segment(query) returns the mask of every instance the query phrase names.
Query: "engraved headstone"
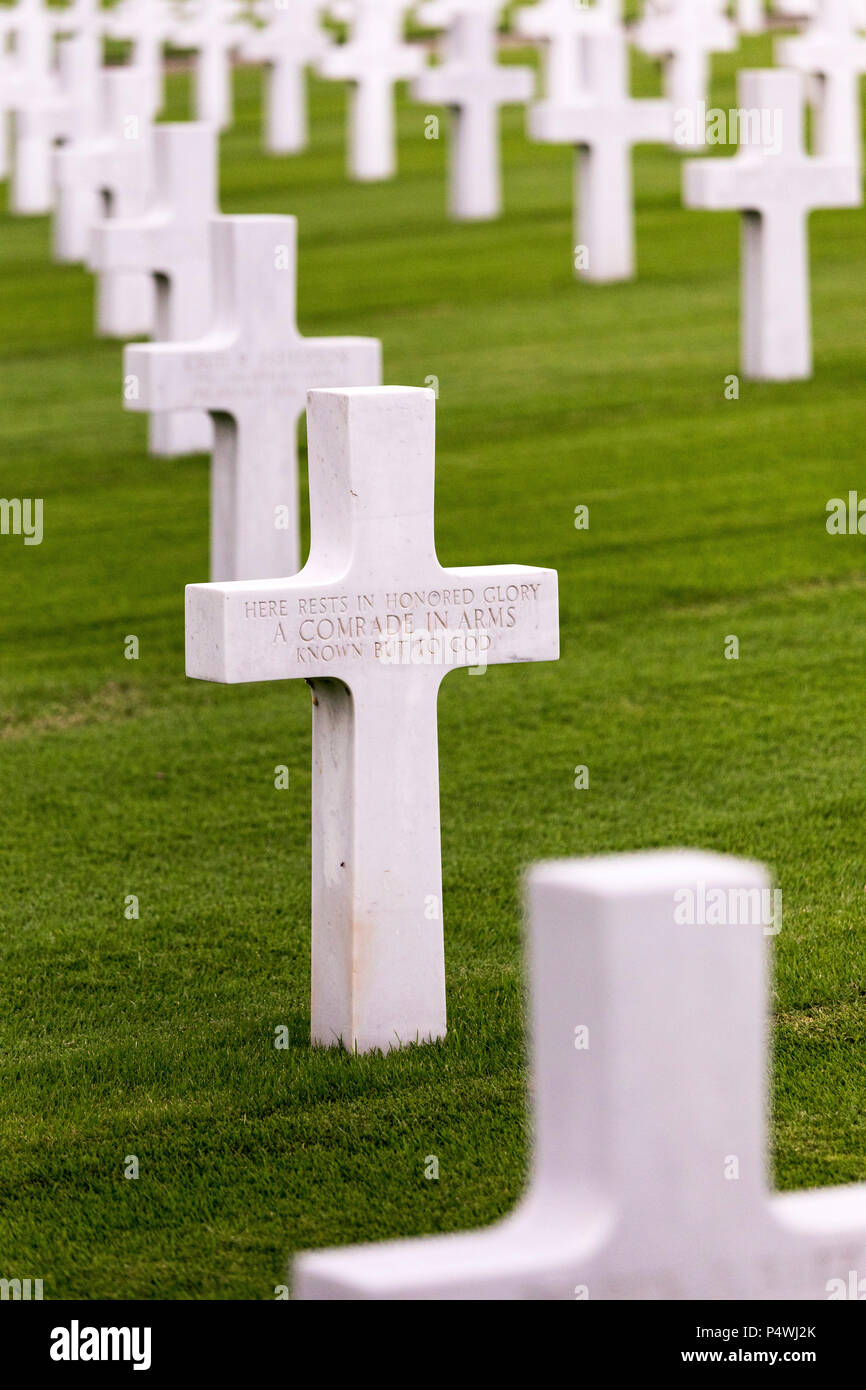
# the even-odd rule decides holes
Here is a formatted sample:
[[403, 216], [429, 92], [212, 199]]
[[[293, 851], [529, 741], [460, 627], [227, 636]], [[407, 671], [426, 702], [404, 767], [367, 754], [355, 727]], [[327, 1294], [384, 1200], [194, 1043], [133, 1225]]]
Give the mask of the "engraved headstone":
[[242, 52], [246, 60], [264, 63], [267, 71], [265, 101], [265, 146], [273, 154], [295, 154], [308, 146], [307, 71], [321, 63], [332, 46], [331, 40], [322, 23], [324, 0], [293, 0], [289, 7], [280, 0], [261, 0], [256, 13], [266, 24], [244, 40]]
[[414, 100], [451, 108], [454, 127], [451, 135], [450, 214], [459, 220], [488, 220], [499, 216], [502, 207], [499, 109], [504, 104], [529, 102], [534, 92], [534, 77], [531, 69], [499, 64], [497, 53], [497, 27], [503, 0], [454, 0], [442, 64], [426, 69], [416, 80], [412, 89]]
[[820, 156], [862, 166], [862, 134], [861, 77], [866, 71], [866, 38], [857, 36], [849, 0], [821, 0], [816, 15], [803, 34], [777, 41], [776, 58], [780, 65], [798, 70], [814, 79], [815, 103], [814, 152]]
[[351, 176], [360, 181], [379, 181], [394, 177], [397, 159], [395, 103], [395, 83], [415, 78], [424, 67], [425, 55], [420, 46], [405, 42], [403, 36], [405, 17], [410, 6], [407, 0], [354, 0], [348, 42], [328, 49], [317, 69], [327, 79], [347, 82], [351, 85], [348, 165]]
[[[101, 214], [126, 219], [143, 215], [152, 192], [152, 143], [153, 127], [152, 86], [145, 71], [120, 67], [104, 69], [97, 80], [98, 122], [94, 135], [73, 141], [54, 152], [56, 203], [54, 229], [54, 246], [57, 259], [70, 262], [86, 261], [92, 227]], [[97, 277], [97, 332], [105, 337], [127, 338], [151, 332], [154, 320], [154, 291], [150, 276], [141, 272], [107, 271]]]
[[578, 276], [598, 283], [631, 279], [635, 273], [635, 251], [632, 149], [638, 143], [669, 142], [673, 127], [673, 110], [670, 103], [656, 99], [637, 100], [629, 97], [627, 39], [619, 28], [588, 35], [585, 39], [587, 87], [578, 100], [565, 105], [543, 101], [529, 108], [530, 137], [539, 141], [575, 145], [576, 242], [575, 269]]
[[[684, 201], [689, 208], [742, 211], [742, 369], [751, 379], [784, 381], [809, 378], [812, 373], [812, 347], [808, 215], [813, 209], [857, 207], [863, 199], [857, 166], [809, 156], [805, 151], [803, 132], [803, 78], [796, 72], [753, 70], [739, 73], [739, 109], [754, 115], [757, 131], [742, 127], [751, 137], [732, 158], [691, 160], [684, 167]], [[768, 145], [763, 120], [771, 120], [773, 143]]]
[[196, 341], [129, 346], [125, 356], [126, 408], [150, 412], [204, 410], [213, 415], [214, 433], [211, 479], [211, 579], [265, 579], [296, 573], [300, 567], [297, 436], [308, 389], [350, 382], [375, 386], [381, 379], [381, 345], [377, 339], [351, 337], [307, 338], [299, 333], [296, 316], [297, 226], [294, 217], [242, 216], [213, 219], [211, 226], [212, 323], [207, 333]]
[[735, 25], [719, 11], [717, 0], [648, 0], [647, 10], [634, 31], [635, 43], [646, 53], [661, 59], [665, 76], [665, 94], [674, 109], [678, 143], [700, 145], [705, 142], [705, 128], [699, 117], [706, 105], [709, 87], [711, 56], [714, 52], [731, 51], [737, 47], [737, 37]]
[[866, 1184], [774, 1195], [768, 1188], [766, 1150], [766, 949], [764, 907], [772, 901], [767, 874], [757, 865], [712, 854], [664, 851], [541, 864], [528, 875], [529, 969], [531, 986], [534, 1147], [529, 1190], [513, 1214], [487, 1230], [303, 1254], [294, 1263], [294, 1297], [303, 1300], [821, 1300], [850, 1270], [866, 1268]]
[[[211, 326], [213, 311], [210, 247], [211, 222], [218, 212], [218, 140], [215, 128], [204, 123], [157, 124], [153, 134], [154, 194], [142, 217], [104, 219], [92, 228], [90, 240], [90, 267], [98, 273], [136, 271], [153, 276], [156, 299], [155, 341], [188, 343], [204, 336]], [[150, 423], [150, 452], [157, 456], [173, 456], [211, 450], [214, 431], [209, 416], [200, 410], [153, 414]]]
[[433, 392], [408, 388], [312, 391], [308, 411], [312, 547], [307, 567], [293, 578], [268, 582], [189, 586], [187, 590], [187, 672], [190, 677], [227, 684], [305, 678], [313, 692], [312, 1041], [365, 1053], [443, 1037], [446, 1023], [436, 712], [439, 686], [448, 668], [556, 659], [559, 651], [556, 572], [519, 566], [443, 568], [436, 555], [434, 536], [435, 405]]

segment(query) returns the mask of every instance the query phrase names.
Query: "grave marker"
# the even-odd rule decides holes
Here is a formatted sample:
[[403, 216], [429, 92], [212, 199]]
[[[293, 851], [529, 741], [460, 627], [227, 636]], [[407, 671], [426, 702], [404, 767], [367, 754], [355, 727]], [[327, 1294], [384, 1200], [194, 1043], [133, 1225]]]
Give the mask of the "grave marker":
[[57, 12], [51, 9], [41, 0], [18, 0], [17, 4], [1, 17], [0, 26], [5, 35], [12, 36], [15, 66], [26, 87], [32, 90], [50, 85], [53, 68], [54, 42], [57, 29]]
[[667, 101], [632, 99], [628, 93], [628, 53], [625, 32], [617, 29], [588, 35], [585, 40], [588, 87], [576, 102], [563, 106], [544, 101], [529, 108], [530, 137], [540, 141], [575, 145], [577, 152], [575, 175], [577, 247], [586, 249], [589, 262], [577, 257], [574, 268], [580, 277], [597, 283], [631, 279], [635, 272], [634, 199], [632, 169], [632, 146], [645, 142], [668, 142], [673, 128], [673, 109]]
[[11, 206], [19, 214], [36, 215], [50, 211], [54, 200], [53, 162], [56, 144], [60, 141], [84, 140], [93, 137], [98, 119], [97, 100], [101, 54], [88, 36], [80, 34], [59, 39], [57, 46], [57, 67], [53, 85], [36, 89], [16, 101], [15, 136], [15, 156], [10, 197]]
[[443, 1037], [446, 1025], [436, 713], [439, 684], [449, 668], [558, 658], [557, 582], [555, 572], [518, 566], [442, 568], [436, 555], [434, 536], [435, 400], [431, 391], [403, 388], [313, 391], [308, 402], [312, 552], [303, 573], [280, 581], [190, 586], [187, 590], [187, 674], [225, 684], [306, 678], [313, 692], [312, 1041], [363, 1052]]
[[[154, 128], [154, 195], [144, 214], [138, 218], [104, 220], [93, 227], [90, 238], [90, 266], [97, 272], [140, 271], [153, 277], [156, 300], [154, 338], [159, 342], [190, 342], [203, 336], [210, 328], [213, 310], [210, 253], [211, 222], [218, 212], [218, 140], [215, 128], [203, 123], [160, 124]], [[154, 414], [150, 422], [150, 453], [159, 456], [174, 456], [211, 450], [214, 428], [205, 412], [180, 411]]]
[[425, 57], [422, 49], [403, 40], [404, 17], [408, 8], [407, 0], [355, 0], [349, 41], [328, 50], [319, 64], [320, 75], [328, 79], [351, 83], [349, 142], [349, 173], [359, 181], [378, 181], [392, 178], [396, 170], [395, 83], [416, 77], [424, 67]]
[[298, 496], [297, 430], [309, 388], [352, 382], [375, 384], [381, 380], [381, 343], [373, 338], [306, 338], [299, 333], [296, 316], [297, 226], [295, 218], [274, 216], [217, 217], [211, 222], [212, 326], [200, 340], [128, 347], [124, 375], [136, 385], [138, 396], [126, 399], [127, 408], [139, 411], [209, 411], [215, 426], [211, 481], [211, 578], [216, 580], [261, 579], [296, 573], [300, 567]]
[[691, 116], [690, 128], [686, 127], [686, 136], [678, 135], [678, 143], [692, 143], [686, 137], [693, 130], [695, 144], [704, 144], [704, 130], [698, 115], [705, 107], [709, 88], [711, 57], [713, 52], [732, 51], [737, 47], [736, 29], [730, 20], [718, 10], [717, 0], [667, 0], [664, 6], [650, 4], [644, 16], [635, 29], [635, 43], [646, 53], [661, 59], [665, 77], [665, 94], [673, 108], [676, 121], [683, 115]]
[[536, 5], [518, 8], [513, 19], [516, 33], [542, 44], [544, 63], [544, 98], [555, 105], [568, 105], [584, 90], [586, 81], [582, 51], [585, 34], [617, 25], [621, 20], [622, 0], [598, 0], [592, 5], [575, 5], [573, 0], [540, 0]]
[[[770, 881], [759, 866], [716, 855], [665, 851], [541, 864], [527, 876], [534, 1088], [534, 1151], [529, 1192], [512, 1215], [487, 1230], [303, 1254], [295, 1261], [294, 1297], [303, 1300], [821, 1300], [850, 1269], [866, 1269], [866, 1184], [777, 1195], [768, 1190], [766, 1151], [766, 944], [762, 924], [740, 925], [743, 903], [761, 901]], [[728, 925], [689, 924], [678, 904], [719, 893]]]
[[742, 211], [742, 368], [751, 379], [783, 381], [810, 378], [812, 371], [808, 214], [815, 208], [858, 207], [862, 200], [859, 172], [855, 166], [808, 156], [803, 145], [803, 81], [798, 73], [756, 70], [739, 73], [738, 97], [741, 110], [774, 114], [781, 137], [779, 153], [773, 154], [762, 145], [745, 144], [733, 158], [692, 160], [684, 165], [684, 201], [688, 207], [712, 210]]
[[[152, 143], [153, 129], [152, 86], [146, 73], [128, 67], [103, 69], [98, 79], [98, 126], [92, 136], [77, 140], [55, 151], [56, 207], [54, 229], [55, 257], [63, 262], [84, 262], [88, 256], [91, 229], [101, 213], [124, 219], [142, 216], [152, 192]], [[127, 338], [151, 332], [154, 319], [154, 289], [149, 274], [109, 271], [97, 276], [97, 332], [105, 337]]]
[[499, 64], [497, 54], [497, 23], [503, 0], [455, 0], [442, 64], [425, 70], [413, 85], [414, 100], [451, 108], [454, 126], [451, 138], [450, 215], [461, 220], [490, 220], [500, 215], [502, 206], [499, 107], [509, 103], [525, 103], [531, 99], [535, 83], [531, 69]]
[[268, 20], [265, 27], [252, 33], [243, 43], [243, 56], [252, 62], [265, 62], [267, 69], [265, 104], [265, 146], [272, 154], [295, 154], [308, 146], [307, 71], [321, 63], [333, 44], [322, 26], [323, 0], [293, 0], [289, 9], [278, 0], [264, 0], [258, 11], [259, 16]]
[[246, 31], [239, 18], [238, 0], [188, 0], [174, 27], [174, 40], [179, 46], [192, 49], [195, 53], [195, 111], [197, 121], [213, 124], [219, 130], [230, 128], [233, 118], [232, 53], [244, 40]]
[[151, 87], [151, 106], [156, 113], [162, 110], [164, 103], [164, 46], [177, 34], [178, 18], [166, 0], [124, 0], [105, 14], [106, 30], [114, 38], [131, 43], [131, 65], [147, 74]]
[[[58, 98], [57, 75], [54, 64], [55, 50], [54, 40], [56, 15], [39, 0], [20, 0], [16, 6], [0, 14], [0, 35], [5, 43], [13, 42], [11, 50], [4, 55], [2, 64], [3, 104], [7, 123], [11, 112], [14, 120], [12, 174], [9, 211], [22, 216], [45, 215], [52, 207], [51, 148], [53, 136], [37, 134], [46, 107]], [[22, 130], [22, 120], [32, 108], [35, 118]]]
[[822, 0], [817, 15], [802, 35], [777, 41], [776, 58], [780, 65], [795, 69], [815, 79], [816, 86], [814, 152], [822, 157], [862, 167], [862, 120], [860, 78], [866, 71], [866, 39], [856, 34], [849, 0]]

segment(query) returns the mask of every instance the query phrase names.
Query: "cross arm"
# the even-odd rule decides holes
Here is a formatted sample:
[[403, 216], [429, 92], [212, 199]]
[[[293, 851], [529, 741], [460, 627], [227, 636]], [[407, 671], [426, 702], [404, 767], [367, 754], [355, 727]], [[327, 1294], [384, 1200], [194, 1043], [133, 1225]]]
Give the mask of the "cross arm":
[[866, 40], [857, 37], [852, 33], [844, 39], [803, 35], [780, 40], [776, 43], [775, 56], [779, 66], [795, 69], [810, 74], [824, 75], [838, 73], [861, 73], [866, 71]]
[[[218, 408], [216, 402], [211, 402], [208, 387], [209, 369], [219, 362], [232, 345], [231, 335], [214, 333], [193, 344], [173, 343], [135, 344], [127, 347], [124, 356], [124, 378], [135, 381], [137, 389], [134, 395], [126, 397], [126, 405], [130, 410], [142, 412]], [[200, 372], [202, 381], [196, 380]]]
[[351, 43], [329, 47], [318, 59], [317, 68], [319, 75], [330, 80], [358, 82], [377, 76], [391, 81], [410, 80], [418, 76], [427, 64], [423, 50], [408, 44], [404, 44], [395, 49], [388, 49], [388, 67], [379, 62], [378, 50], [367, 50], [366, 45]]
[[[489, 665], [558, 660], [560, 655], [558, 588], [558, 573], [551, 569], [514, 565], [450, 568], [442, 570], [443, 586], [460, 595], [460, 602], [449, 609], [448, 631], [458, 634], [465, 629], [476, 637], [475, 647], [466, 650], [464, 665], [484, 664]], [[479, 663], [472, 659], [473, 651], [478, 651]]]
[[610, 26], [611, 18], [599, 4], [590, 9], [577, 6], [570, 6], [559, 13], [543, 5], [537, 5], [530, 8], [519, 8], [513, 18], [514, 31], [523, 37], [542, 42], [568, 41], [589, 34], [605, 30]]
[[106, 272], [118, 270], [160, 269], [155, 259], [158, 243], [155, 235], [165, 224], [165, 219], [156, 215], [143, 218], [129, 219], [106, 219], [96, 223], [91, 227], [88, 263], [90, 269], [97, 272]]
[[360, 583], [349, 576], [319, 583], [310, 567], [292, 579], [189, 585], [186, 592], [187, 675], [225, 685], [292, 678], [343, 678], [352, 684], [352, 670], [361, 666], [428, 665], [440, 679], [453, 667], [557, 660], [559, 656], [558, 587], [556, 571], [524, 566], [475, 567], [440, 569], [411, 588]]
[[[238, 684], [304, 677], [311, 672], [288, 666], [288, 631], [301, 632], [308, 617], [314, 621], [310, 633], [329, 630], [319, 626], [319, 618], [339, 616], [345, 608], [339, 586], [325, 584], [316, 587], [304, 573], [292, 579], [233, 582], [189, 585], [186, 589], [186, 669], [188, 677], [224, 684]], [[328, 668], [327, 675], [340, 674]], [[334, 635], [341, 635], [337, 624]]]
[[343, 386], [347, 381], [359, 386], [378, 386], [382, 379], [382, 342], [378, 339], [347, 335], [344, 336], [299, 339], [299, 347], [304, 359], [304, 379], [316, 382], [316, 389]]
[[629, 99], [620, 106], [609, 108], [592, 100], [566, 107], [552, 102], [539, 102], [529, 110], [529, 127], [531, 138], [544, 142], [591, 146], [618, 138], [625, 145], [668, 141], [673, 136], [674, 116], [672, 105], [663, 99]]
[[535, 88], [534, 73], [528, 68], [496, 63], [487, 74], [493, 79], [490, 83], [469, 65], [464, 71], [446, 67], [424, 69], [413, 85], [413, 100], [440, 106], [460, 107], [478, 101], [483, 93], [492, 104], [501, 105], [512, 103], [517, 104], [531, 101]]
[[781, 161], [774, 165], [772, 157], [749, 154], [723, 158], [704, 158], [687, 161], [684, 165], [683, 182], [683, 200], [689, 208], [722, 211], [749, 211], [763, 214], [776, 209], [788, 215], [826, 208], [861, 206], [862, 198], [859, 173], [856, 167], [817, 158], [802, 161], [793, 167]]
[[657, 21], [646, 19], [635, 29], [635, 43], [646, 55], [658, 58], [673, 58], [685, 52], [709, 53], [733, 51], [737, 46], [736, 30], [726, 19], [713, 26], [696, 21], [694, 31], [685, 33], [679, 28], [671, 28], [668, 21]]
[[78, 143], [73, 142], [67, 147], [61, 147], [54, 152], [53, 163], [56, 181], [61, 186], [81, 183], [88, 180], [94, 185], [100, 184], [108, 185], [113, 176], [114, 167], [113, 142], [109, 137]]

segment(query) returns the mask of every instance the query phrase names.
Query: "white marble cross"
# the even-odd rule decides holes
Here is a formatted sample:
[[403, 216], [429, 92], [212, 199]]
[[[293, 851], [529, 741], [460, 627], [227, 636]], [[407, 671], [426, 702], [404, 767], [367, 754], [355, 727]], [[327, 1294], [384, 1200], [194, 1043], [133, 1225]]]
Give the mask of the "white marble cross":
[[146, 72], [152, 85], [152, 105], [156, 112], [161, 111], [164, 103], [164, 45], [177, 33], [178, 19], [166, 0], [122, 0], [110, 11], [106, 12], [106, 30], [113, 37], [130, 43], [132, 65]]
[[247, 31], [239, 19], [238, 0], [188, 0], [174, 27], [174, 40], [179, 46], [192, 48], [195, 52], [195, 112], [198, 121], [211, 123], [221, 130], [230, 127], [233, 121], [232, 52], [243, 43]]
[[424, 67], [425, 55], [422, 47], [403, 42], [403, 27], [409, 0], [355, 0], [349, 41], [328, 50], [317, 67], [322, 77], [351, 83], [349, 142], [349, 173], [359, 181], [378, 181], [392, 178], [395, 172], [397, 156], [394, 89], [396, 82], [415, 78]]
[[54, 202], [53, 162], [55, 145], [60, 141], [82, 140], [94, 136], [98, 117], [97, 94], [101, 54], [89, 35], [78, 34], [59, 39], [57, 46], [56, 73], [52, 85], [22, 94], [16, 103], [15, 134], [15, 155], [11, 182], [10, 203], [13, 210], [20, 215], [40, 215], [50, 211]]
[[539, 864], [528, 875], [529, 969], [531, 986], [534, 1147], [529, 1190], [512, 1215], [487, 1230], [303, 1254], [294, 1265], [294, 1297], [303, 1300], [822, 1300], [851, 1269], [866, 1270], [866, 1184], [777, 1195], [769, 1191], [766, 1154], [767, 996], [764, 904], [771, 901], [768, 876], [758, 865], [712, 854], [663, 851]]
[[57, 11], [52, 9], [42, 0], [17, 0], [17, 4], [0, 15], [0, 30], [7, 36], [12, 35], [15, 67], [25, 83], [37, 88], [50, 84], [53, 66], [54, 42], [58, 28]]
[[540, 0], [537, 4], [519, 8], [514, 15], [514, 27], [516, 32], [543, 45], [545, 99], [556, 105], [567, 105], [584, 91], [586, 81], [582, 59], [583, 40], [587, 34], [621, 23], [622, 0], [595, 0], [594, 4], [576, 5], [573, 0]]
[[738, 41], [734, 24], [718, 10], [717, 0], [666, 0], [666, 4], [650, 8], [634, 30], [635, 43], [645, 52], [662, 60], [665, 76], [665, 94], [674, 109], [677, 144], [700, 145], [705, 144], [705, 127], [702, 116], [705, 111], [709, 85], [711, 56], [713, 52], [734, 50]]
[[215, 580], [265, 579], [296, 573], [300, 567], [297, 435], [308, 389], [346, 383], [374, 385], [381, 381], [381, 343], [368, 337], [306, 338], [298, 331], [296, 315], [297, 227], [295, 218], [278, 216], [239, 216], [214, 219], [211, 224], [212, 326], [198, 341], [131, 346], [125, 354], [126, 408], [151, 412], [201, 410], [211, 413], [215, 427], [211, 480], [211, 578]]
[[[24, 216], [43, 215], [51, 210], [52, 188], [50, 174], [52, 136], [36, 134], [45, 121], [46, 111], [59, 100], [55, 55], [56, 13], [39, 0], [18, 0], [16, 6], [0, 11], [0, 38], [4, 49], [0, 66], [0, 108], [2, 112], [2, 132], [0, 136], [0, 159], [5, 174], [10, 168], [10, 118], [14, 113], [15, 125], [11, 162], [12, 178], [9, 203], [11, 213]], [[22, 134], [22, 116], [27, 126], [26, 136]], [[33, 119], [26, 121], [31, 112]]]
[[[146, 72], [131, 68], [105, 68], [98, 77], [98, 127], [94, 134], [63, 146], [54, 153], [56, 196], [54, 247], [57, 259], [70, 262], [86, 261], [90, 235], [94, 221], [105, 215], [126, 219], [143, 215], [152, 192], [153, 90]], [[127, 338], [151, 332], [154, 320], [154, 291], [150, 276], [139, 272], [107, 271], [97, 277], [97, 332], [105, 337]]]
[[862, 200], [859, 172], [855, 165], [810, 157], [805, 151], [803, 135], [803, 78], [796, 72], [755, 70], [739, 72], [738, 108], [754, 116], [754, 136], [764, 121], [770, 120], [779, 151], [750, 139], [733, 158], [690, 160], [684, 167], [684, 202], [691, 208], [742, 211], [742, 368], [751, 379], [786, 381], [811, 377], [812, 363], [808, 215], [812, 209], [858, 207]]
[[815, 79], [817, 91], [815, 130], [813, 143], [814, 153], [830, 159], [862, 166], [862, 119], [860, 77], [866, 70], [866, 39], [856, 34], [849, 0], [821, 0], [817, 15], [802, 35], [777, 41], [776, 57], [779, 64], [798, 70]]
[[[158, 124], [154, 131], [154, 195], [144, 213], [138, 218], [102, 220], [90, 230], [90, 267], [98, 273], [139, 270], [154, 277], [156, 298], [155, 341], [188, 343], [204, 336], [211, 326], [213, 310], [210, 247], [211, 220], [218, 214], [218, 136], [214, 127], [203, 123]], [[150, 452], [157, 456], [172, 456], [209, 451], [213, 444], [213, 427], [209, 416], [200, 410], [153, 414], [150, 423]]]
[[262, 0], [256, 14], [266, 21], [264, 28], [253, 32], [244, 42], [242, 52], [246, 60], [266, 63], [267, 81], [265, 97], [265, 146], [273, 154], [295, 154], [308, 146], [307, 71], [322, 62], [333, 44], [322, 23], [323, 0], [293, 0], [287, 5], [285, 0]]
[[446, 1022], [437, 742], [437, 697], [442, 679], [449, 668], [558, 659], [557, 577], [554, 571], [518, 566], [442, 568], [436, 555], [434, 533], [435, 398], [429, 390], [392, 388], [312, 391], [308, 411], [312, 547], [304, 572], [281, 581], [191, 586], [187, 589], [187, 674], [224, 684], [306, 678], [313, 692], [312, 1040], [361, 1052], [442, 1038]]
[[497, 57], [497, 24], [503, 0], [455, 0], [442, 64], [425, 70], [413, 83], [412, 94], [416, 101], [451, 108], [455, 125], [451, 137], [450, 214], [458, 220], [491, 220], [500, 214], [502, 207], [499, 107], [508, 103], [525, 103], [531, 99], [535, 85], [532, 69], [500, 64]]
[[575, 187], [577, 207], [575, 272], [582, 278], [600, 283], [631, 279], [635, 272], [634, 204], [631, 147], [642, 142], [669, 142], [673, 126], [673, 111], [670, 103], [658, 99], [634, 100], [628, 95], [628, 56], [626, 35], [618, 28], [585, 37], [588, 87], [578, 101], [562, 106], [544, 101], [529, 108], [529, 133], [535, 140], [575, 145], [577, 152]]

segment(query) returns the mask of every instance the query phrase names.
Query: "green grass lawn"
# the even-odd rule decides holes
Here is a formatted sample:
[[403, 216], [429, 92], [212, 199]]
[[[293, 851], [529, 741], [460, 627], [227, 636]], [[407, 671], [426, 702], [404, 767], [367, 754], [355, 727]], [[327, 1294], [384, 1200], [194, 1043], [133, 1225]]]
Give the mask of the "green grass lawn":
[[[300, 216], [300, 324], [306, 333], [380, 335], [389, 383], [440, 382], [436, 534], [442, 563], [552, 565], [561, 573], [562, 662], [447, 676], [440, 700], [443, 854], [450, 1031], [445, 1044], [363, 1059], [309, 1049], [310, 704], [303, 682], [226, 689], [184, 680], [183, 585], [208, 577], [208, 461], [148, 459], [145, 418], [121, 410], [121, 346], [92, 338], [92, 283], [85, 271], [50, 264], [48, 222], [1, 219], [2, 495], [45, 498], [46, 536], [41, 548], [0, 537], [0, 1091], [0, 1275], [44, 1278], [46, 1298], [271, 1298], [295, 1249], [470, 1227], [497, 1219], [517, 1202], [526, 1174], [525, 1022], [519, 887], [523, 866], [541, 858], [687, 843], [771, 863], [784, 893], [784, 929], [774, 941], [773, 1181], [783, 1188], [866, 1180], [866, 831], [866, 540], [826, 534], [826, 501], [866, 484], [866, 211], [820, 213], [812, 219], [816, 376], [807, 385], [743, 386], [738, 402], [724, 399], [725, 376], [738, 370], [738, 221], [681, 209], [677, 154], [648, 148], [636, 155], [640, 279], [618, 288], [576, 285], [571, 272], [570, 152], [526, 143], [519, 111], [505, 115], [507, 216], [494, 225], [456, 227], [445, 219], [445, 143], [424, 140], [424, 108], [401, 104], [400, 178], [386, 187], [357, 187], [344, 178], [344, 91], [315, 85], [312, 151], [292, 161], [260, 153], [258, 74], [237, 74], [238, 124], [223, 143], [223, 210]], [[718, 62], [714, 97], [731, 106], [735, 58]], [[186, 76], [172, 78], [172, 115], [186, 115]], [[767, 62], [770, 43], [750, 41], [736, 62]], [[274, 767], [290, 766], [291, 789], [275, 791]], [[590, 790], [573, 789], [575, 765], [590, 767]], [[590, 506], [590, 530], [574, 530], [576, 504]], [[655, 91], [656, 74], [640, 64], [637, 89]], [[140, 660], [124, 660], [126, 635], [140, 637]], [[739, 636], [740, 661], [723, 659], [727, 635]], [[424, 1179], [425, 1156], [436, 1154], [441, 1180]], [[140, 920], [125, 920], [124, 899], [139, 896]], [[292, 1046], [275, 1050], [274, 1028], [286, 1024]], [[139, 1180], [124, 1179], [126, 1155], [140, 1161]]]

